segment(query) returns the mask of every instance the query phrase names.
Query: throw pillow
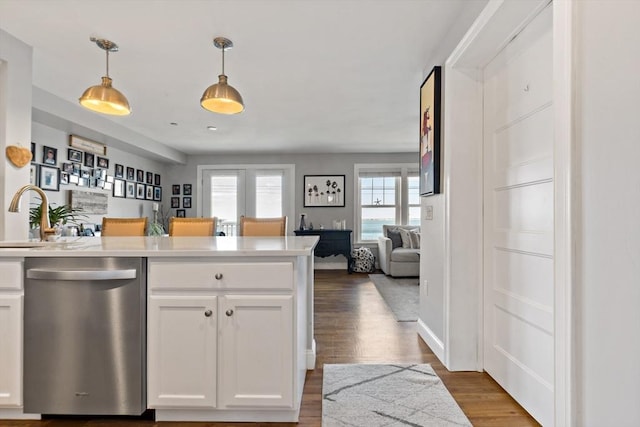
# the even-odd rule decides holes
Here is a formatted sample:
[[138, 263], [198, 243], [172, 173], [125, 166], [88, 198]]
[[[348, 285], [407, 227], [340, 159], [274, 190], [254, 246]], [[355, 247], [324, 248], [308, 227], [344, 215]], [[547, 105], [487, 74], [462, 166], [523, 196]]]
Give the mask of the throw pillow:
[[410, 235], [412, 244], [412, 248], [420, 249], [420, 240], [421, 236], [419, 231], [413, 230], [409, 233]]
[[402, 239], [400, 233], [398, 229], [390, 229], [392, 230], [387, 230], [387, 237], [391, 239], [392, 245], [392, 249], [394, 249], [398, 247], [402, 247], [403, 244]]
[[412, 242], [409, 230], [403, 229], [401, 228], [397, 230], [399, 230], [402, 242], [402, 247], [405, 248], [412, 248]]

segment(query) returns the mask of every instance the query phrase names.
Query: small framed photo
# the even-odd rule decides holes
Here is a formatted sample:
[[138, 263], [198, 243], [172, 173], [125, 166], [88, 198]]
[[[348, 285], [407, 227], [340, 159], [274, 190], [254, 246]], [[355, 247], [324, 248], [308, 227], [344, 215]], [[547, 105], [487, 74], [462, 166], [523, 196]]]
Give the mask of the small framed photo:
[[153, 200], [153, 196], [154, 194], [153, 190], [153, 186], [150, 185], [146, 185], [146, 200]]
[[160, 174], [154, 174], [154, 185], [156, 186], [160, 186], [161, 184], [161, 178]]
[[109, 159], [102, 157], [97, 156], [97, 167], [105, 169], [108, 169], [109, 165]]
[[146, 172], [146, 184], [153, 185], [153, 173], [151, 172]]
[[113, 185], [113, 197], [120, 198], [125, 198], [125, 194], [126, 188], [125, 181], [121, 179], [115, 179]]
[[30, 167], [30, 184], [37, 186], [39, 186], [39, 179], [38, 181], [39, 173], [39, 168], [37, 164], [31, 164]]
[[40, 179], [40, 187], [44, 190], [55, 191], [59, 191], [60, 177], [60, 168], [44, 165], [40, 165], [40, 169], [39, 173]]
[[114, 181], [114, 177], [111, 175], [106, 175], [106, 182], [109, 183], [113, 183]]
[[57, 149], [52, 147], [44, 146], [43, 149], [43, 160], [42, 162], [47, 165], [56, 165], [57, 163]]
[[191, 197], [183, 197], [183, 208], [191, 208]]
[[126, 170], [126, 179], [129, 181], [135, 181], [135, 169], [131, 167], [127, 167]]
[[80, 163], [72, 163], [73, 167], [72, 168], [72, 172], [71, 172], [73, 175], [80, 176], [80, 171], [81, 166]]
[[70, 184], [74, 184], [78, 185], [80, 179], [78, 175], [69, 175], [69, 182]]
[[345, 175], [304, 175], [304, 207], [345, 207]]
[[77, 185], [79, 186], [83, 186], [85, 187], [89, 186], [89, 180], [88, 178], [80, 177], [79, 176]]
[[70, 148], [68, 150], [68, 160], [72, 162], [81, 163], [82, 161], [82, 151], [77, 150]]
[[153, 200], [156, 201], [161, 201], [162, 199], [162, 187], [156, 187], [158, 186], [154, 187], [154, 191]]
[[132, 181], [127, 181], [126, 184], [126, 198], [135, 199], [136, 197], [136, 183]]
[[192, 184], [183, 184], [183, 195], [188, 196], [190, 196], [192, 193]]
[[120, 164], [115, 164], [114, 170], [114, 174], [115, 178], [125, 179], [124, 178], [124, 166]]
[[181, 218], [185, 218], [186, 216], [186, 211], [183, 209], [177, 209], [176, 212], [176, 217]]
[[62, 166], [62, 171], [69, 174], [73, 173], [73, 163], [63, 163]]
[[102, 186], [103, 189], [108, 191], [112, 191], [113, 185], [113, 183], [105, 182], [104, 182]]
[[176, 184], [172, 185], [172, 195], [180, 195], [181, 193], [180, 188], [181, 188], [179, 184]]
[[32, 163], [36, 162], [36, 144], [35, 142], [31, 142], [31, 161]]
[[144, 200], [146, 196], [146, 189], [144, 184], [142, 183], [136, 183], [136, 199], [142, 199]]
[[179, 208], [180, 206], [180, 198], [178, 197], [171, 197], [171, 208]]
[[60, 179], [60, 184], [65, 184], [65, 185], [69, 184], [69, 173], [65, 172], [61, 172]]
[[139, 169], [137, 169], [136, 172], [136, 181], [142, 183], [144, 183], [144, 171]]
[[95, 155], [91, 153], [86, 153], [85, 151], [84, 156], [84, 160], [83, 164], [84, 166], [89, 168], [93, 168], [95, 164]]

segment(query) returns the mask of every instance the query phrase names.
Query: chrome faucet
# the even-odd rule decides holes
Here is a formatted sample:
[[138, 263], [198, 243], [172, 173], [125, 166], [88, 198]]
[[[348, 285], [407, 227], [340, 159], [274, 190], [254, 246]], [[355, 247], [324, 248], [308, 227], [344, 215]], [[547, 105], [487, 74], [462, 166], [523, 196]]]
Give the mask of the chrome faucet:
[[20, 212], [20, 203], [22, 195], [28, 190], [32, 190], [38, 193], [41, 198], [41, 207], [40, 230], [40, 241], [47, 241], [47, 236], [55, 234], [55, 230], [51, 226], [49, 219], [49, 209], [48, 198], [42, 189], [36, 186], [28, 184], [20, 188], [14, 195], [9, 207], [9, 212]]

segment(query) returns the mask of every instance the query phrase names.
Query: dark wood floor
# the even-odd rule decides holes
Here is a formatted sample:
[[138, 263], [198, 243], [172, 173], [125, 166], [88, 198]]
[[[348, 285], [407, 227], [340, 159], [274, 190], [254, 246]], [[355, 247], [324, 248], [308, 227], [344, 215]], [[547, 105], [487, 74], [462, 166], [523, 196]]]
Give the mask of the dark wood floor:
[[273, 423], [155, 423], [151, 421], [112, 419], [61, 419], [37, 421], [0, 421], [1, 427], [55, 427], [114, 426], [131, 427], [135, 426], [190, 427], [217, 426], [317, 426], [321, 426], [322, 388], [322, 368], [324, 363], [357, 363], [361, 362], [430, 363], [474, 426], [481, 427], [514, 426], [534, 426], [538, 425], [525, 411], [486, 374], [474, 372], [448, 372], [431, 351], [417, 335], [415, 322], [397, 322], [378, 293], [366, 274], [348, 274], [342, 271], [321, 271], [316, 271], [315, 308], [315, 320], [317, 351], [316, 369], [307, 373], [299, 424]]

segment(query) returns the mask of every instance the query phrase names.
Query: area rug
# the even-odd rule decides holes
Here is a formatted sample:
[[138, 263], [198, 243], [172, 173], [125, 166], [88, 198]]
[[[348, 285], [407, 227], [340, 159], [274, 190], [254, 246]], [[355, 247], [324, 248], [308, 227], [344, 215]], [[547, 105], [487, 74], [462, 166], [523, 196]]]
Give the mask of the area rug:
[[395, 278], [381, 274], [370, 274], [369, 277], [391, 310], [398, 321], [417, 321], [419, 308], [419, 278]]
[[323, 370], [322, 427], [348, 426], [352, 427], [407, 426], [472, 426], [469, 421], [429, 364], [325, 364]]

